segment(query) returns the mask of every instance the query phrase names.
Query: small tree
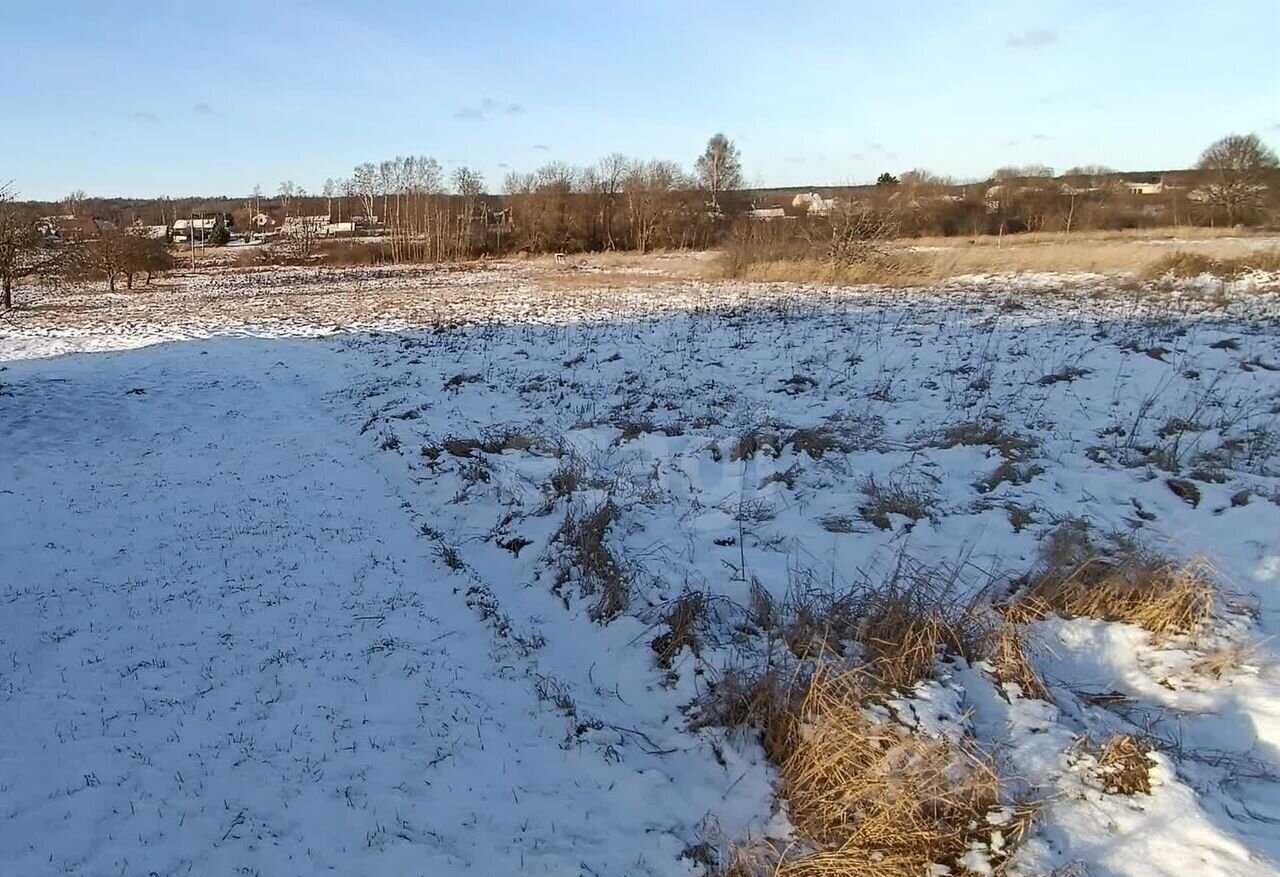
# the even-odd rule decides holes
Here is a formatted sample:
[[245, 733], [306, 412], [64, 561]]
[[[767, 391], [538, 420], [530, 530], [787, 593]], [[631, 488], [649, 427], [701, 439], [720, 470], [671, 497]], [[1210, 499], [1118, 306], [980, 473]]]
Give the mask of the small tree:
[[1204, 180], [1201, 188], [1205, 202], [1226, 212], [1228, 224], [1234, 225], [1259, 207], [1268, 182], [1275, 175], [1278, 164], [1277, 155], [1254, 134], [1244, 135], [1230, 135], [1219, 140], [1206, 149], [1199, 160], [1198, 167]]
[[153, 274], [161, 271], [170, 270], [174, 264], [173, 257], [162, 239], [153, 238], [136, 232], [131, 232], [125, 236], [122, 271], [126, 280], [127, 289], [133, 290], [135, 274], [146, 273], [146, 285], [150, 286]]
[[208, 240], [209, 245], [213, 247], [224, 247], [230, 242], [231, 238], [230, 232], [223, 218], [220, 215], [216, 220]]
[[15, 281], [52, 270], [60, 259], [63, 251], [46, 245], [43, 236], [37, 228], [34, 215], [16, 205], [14, 191], [9, 184], [0, 183], [0, 287], [2, 291], [0, 309], [7, 310], [13, 308], [13, 289]]
[[899, 178], [888, 172], [882, 172], [876, 180], [876, 186], [884, 187], [897, 186], [900, 182]]
[[718, 213], [720, 209], [720, 197], [723, 193], [742, 188], [743, 180], [739, 151], [736, 146], [722, 133], [718, 133], [710, 138], [702, 155], [695, 162], [695, 173], [702, 187], [709, 193], [713, 209]]
[[118, 229], [109, 229], [96, 238], [80, 244], [76, 249], [76, 263], [83, 274], [88, 277], [106, 279], [110, 292], [115, 292], [118, 280], [125, 275], [136, 236]]

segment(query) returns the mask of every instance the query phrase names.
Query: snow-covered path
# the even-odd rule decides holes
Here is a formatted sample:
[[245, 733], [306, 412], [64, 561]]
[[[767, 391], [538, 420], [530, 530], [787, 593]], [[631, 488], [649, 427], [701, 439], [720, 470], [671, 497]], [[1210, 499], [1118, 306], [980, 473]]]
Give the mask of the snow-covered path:
[[499, 645], [415, 532], [405, 499], [329, 403], [351, 378], [339, 347], [329, 342], [224, 340], [9, 365], [0, 429], [7, 460], [0, 470], [0, 857], [4, 874], [235, 874], [672, 873], [688, 830], [738, 778], [701, 751], [649, 757], [618, 736], [615, 747], [567, 745], [564, 717], [539, 698], [529, 661]]

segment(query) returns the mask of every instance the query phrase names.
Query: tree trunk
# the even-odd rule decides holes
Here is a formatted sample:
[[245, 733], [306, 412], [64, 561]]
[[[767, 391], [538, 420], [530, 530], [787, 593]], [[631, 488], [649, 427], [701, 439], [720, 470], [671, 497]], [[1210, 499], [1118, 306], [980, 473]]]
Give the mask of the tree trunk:
[[129, 272], [126, 276], [127, 289], [131, 291], [133, 288], [133, 282], [134, 276], [132, 272]]
[[116, 289], [116, 276], [114, 273], [110, 273], [108, 278], [109, 282], [109, 292], [115, 293]]
[[12, 309], [13, 305], [12, 286], [12, 277], [6, 274], [3, 280], [3, 309], [6, 310]]

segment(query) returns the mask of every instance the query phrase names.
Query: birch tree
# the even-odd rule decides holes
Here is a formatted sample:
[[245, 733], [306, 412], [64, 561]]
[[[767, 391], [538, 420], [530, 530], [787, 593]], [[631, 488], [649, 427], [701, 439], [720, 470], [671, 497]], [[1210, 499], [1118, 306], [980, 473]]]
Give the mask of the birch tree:
[[722, 133], [717, 133], [710, 138], [704, 151], [697, 159], [695, 165], [695, 172], [702, 187], [708, 192], [712, 208], [718, 213], [720, 209], [720, 198], [723, 193], [742, 188], [743, 180], [740, 158], [737, 147]]

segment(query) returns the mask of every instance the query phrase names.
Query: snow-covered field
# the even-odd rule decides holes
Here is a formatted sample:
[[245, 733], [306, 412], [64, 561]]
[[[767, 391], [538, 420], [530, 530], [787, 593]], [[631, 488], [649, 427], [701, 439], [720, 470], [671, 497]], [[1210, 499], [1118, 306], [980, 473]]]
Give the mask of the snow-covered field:
[[[1072, 517], [1180, 559], [1206, 557], [1227, 596], [1205, 635], [1158, 640], [1132, 624], [1051, 617], [1032, 625], [1033, 653], [1052, 703], [1000, 684], [984, 664], [941, 658], [931, 678], [893, 700], [885, 717], [929, 734], [966, 734], [999, 759], [1042, 804], [1031, 834], [1005, 866], [1016, 875], [1275, 875], [1280, 857], [1280, 678], [1274, 659], [1280, 607], [1280, 292], [1253, 285], [1115, 290], [1099, 277], [975, 278], [932, 292], [655, 282], [651, 288], [546, 290], [522, 267], [478, 272], [253, 272], [193, 275], [156, 306], [49, 303], [0, 325], [0, 627], [0, 873], [20, 875], [699, 874], [734, 845], [793, 840], [773, 768], [752, 736], [689, 723], [724, 667], [761, 661], [762, 644], [741, 621], [755, 583], [776, 598], [884, 581], [907, 560], [952, 572], [959, 594], [985, 586], [998, 593], [1034, 566], [1044, 536]], [[1150, 742], [1151, 794], [1113, 795], [1099, 777], [1095, 743], [1120, 732]], [[672, 602], [693, 591], [709, 601], [697, 644], [659, 660]], [[1253, 647], [1216, 677], [1200, 668], [1206, 654]], [[592, 523], [604, 551], [583, 556]], [[990, 850], [965, 859], [980, 874]]]

